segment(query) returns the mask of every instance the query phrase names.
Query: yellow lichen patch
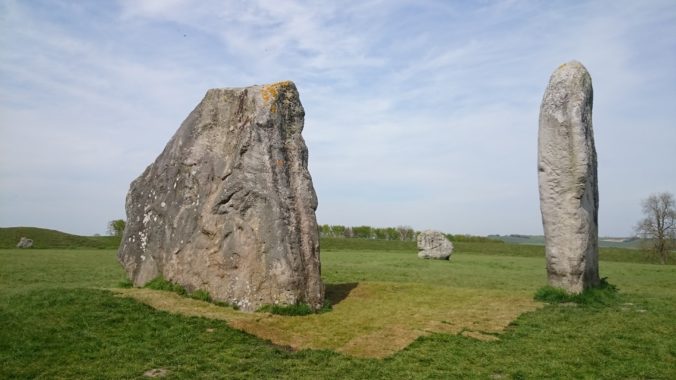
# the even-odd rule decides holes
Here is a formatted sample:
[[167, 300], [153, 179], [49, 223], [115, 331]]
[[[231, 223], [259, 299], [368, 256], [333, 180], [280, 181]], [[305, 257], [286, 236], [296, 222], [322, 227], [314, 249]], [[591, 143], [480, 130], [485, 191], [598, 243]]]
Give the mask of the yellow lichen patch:
[[179, 296], [173, 293], [143, 289], [115, 289], [121, 296], [133, 298], [157, 309], [189, 316], [199, 316], [226, 321], [232, 327], [271, 341], [278, 345], [289, 346], [295, 349], [329, 349], [353, 356], [382, 358], [391, 355], [404, 348], [419, 337], [431, 333], [443, 333], [458, 334], [481, 340], [494, 340], [521, 313], [537, 309], [541, 304], [533, 302], [531, 292], [503, 291], [499, 290], [454, 288], [413, 283], [364, 282], [357, 284], [327, 284], [327, 294], [341, 293], [344, 297], [335, 304], [332, 311], [326, 313], [292, 317], [258, 313], [246, 313]]
[[276, 83], [265, 85], [261, 88], [261, 95], [263, 99], [266, 103], [271, 101], [275, 99], [279, 93], [282, 88], [294, 84], [290, 81], [282, 81]]

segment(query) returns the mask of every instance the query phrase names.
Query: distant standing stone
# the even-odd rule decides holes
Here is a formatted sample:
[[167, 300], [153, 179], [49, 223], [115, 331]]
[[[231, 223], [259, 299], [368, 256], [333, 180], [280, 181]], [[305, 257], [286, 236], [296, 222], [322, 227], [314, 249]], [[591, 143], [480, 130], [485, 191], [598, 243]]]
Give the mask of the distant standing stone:
[[304, 111], [294, 82], [280, 82], [274, 84], [241, 88], [211, 89], [183, 123], [159, 156], [131, 185], [126, 200], [127, 223], [118, 257], [135, 286], [142, 286], [159, 275], [190, 290], [206, 290], [214, 300], [235, 304], [245, 311], [253, 311], [266, 304], [288, 304], [305, 303], [316, 309], [323, 305], [324, 291], [320, 273], [319, 238], [315, 214], [317, 199], [308, 168], [308, 151], [301, 133], [304, 126]]
[[419, 233], [417, 238], [418, 256], [420, 258], [428, 259], [449, 260], [453, 250], [453, 245], [444, 234], [438, 231], [429, 230]]
[[21, 237], [20, 240], [16, 246], [18, 248], [31, 248], [33, 244], [33, 240], [29, 239], [25, 237]]
[[579, 293], [585, 289], [599, 284], [598, 259], [598, 216], [599, 198], [597, 180], [597, 162], [592, 125], [593, 91], [591, 77], [583, 65], [575, 60], [560, 66], [552, 75], [542, 101], [539, 118], [538, 165], [540, 201], [545, 238], [548, 278], [550, 285], [560, 288], [572, 293]]

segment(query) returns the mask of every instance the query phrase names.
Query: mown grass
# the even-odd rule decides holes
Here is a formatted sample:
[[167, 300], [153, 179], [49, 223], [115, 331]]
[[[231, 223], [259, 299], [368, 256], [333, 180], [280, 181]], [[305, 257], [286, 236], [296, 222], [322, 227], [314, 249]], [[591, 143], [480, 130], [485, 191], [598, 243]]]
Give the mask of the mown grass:
[[405, 251], [409, 252], [417, 250], [416, 246], [416, 242], [412, 241], [384, 240], [353, 238], [321, 238], [321, 248], [322, 252], [340, 251], [347, 250], [353, 250], [362, 251], [366, 250], [373, 251], [384, 251], [393, 252]]
[[[498, 242], [469, 242], [459, 241], [454, 243], [454, 253], [465, 253], [477, 255], [523, 257], [545, 257], [545, 249], [543, 245], [517, 244]], [[361, 239], [353, 238], [349, 239], [343, 238], [322, 238], [321, 243], [322, 251], [340, 251], [344, 250], [359, 251], [417, 252], [416, 242], [408, 241], [394, 241]], [[599, 257], [601, 261], [618, 262], [648, 263], [659, 264], [659, 259], [647, 252], [641, 250], [609, 247], [602, 247], [599, 251]], [[671, 255], [668, 264], [676, 264], [676, 255]]]
[[[142, 378], [144, 371], [155, 368], [168, 369], [168, 378], [326, 378], [383, 379], [406, 378], [582, 378], [615, 379], [641, 378], [676, 379], [676, 323], [676, 267], [618, 262], [601, 262], [601, 271], [619, 290], [617, 302], [603, 307], [552, 305], [522, 315], [495, 341], [481, 341], [461, 335], [437, 333], [420, 338], [402, 351], [384, 359], [361, 359], [327, 350], [306, 350], [295, 352], [228, 327], [223, 321], [169, 314], [98, 288], [114, 287], [124, 280], [124, 274], [115, 260], [115, 251], [50, 251], [0, 250], [0, 378], [53, 378], [104, 379]], [[545, 284], [543, 257], [527, 257], [475, 255], [459, 250], [450, 263], [406, 259], [415, 252], [378, 250], [363, 251], [327, 250], [321, 253], [325, 280], [329, 284], [371, 283], [375, 281], [416, 285], [420, 289], [440, 285], [476, 292], [489, 290], [533, 292]]]

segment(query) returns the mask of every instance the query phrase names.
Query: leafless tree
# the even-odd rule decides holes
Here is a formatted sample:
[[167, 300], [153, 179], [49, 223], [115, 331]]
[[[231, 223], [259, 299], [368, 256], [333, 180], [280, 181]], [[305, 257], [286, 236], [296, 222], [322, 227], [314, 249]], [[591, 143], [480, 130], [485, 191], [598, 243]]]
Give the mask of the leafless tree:
[[662, 264], [666, 264], [670, 252], [676, 245], [676, 202], [672, 193], [664, 192], [665, 193], [653, 194], [642, 202], [643, 213], [645, 217], [636, 225], [636, 231], [641, 238], [645, 239], [645, 242], [650, 245], [650, 249], [657, 255]]
[[396, 227], [400, 237], [400, 240], [405, 241], [412, 240], [414, 236], [415, 233], [412, 227], [408, 226], [403, 226], [399, 225], [401, 226]]

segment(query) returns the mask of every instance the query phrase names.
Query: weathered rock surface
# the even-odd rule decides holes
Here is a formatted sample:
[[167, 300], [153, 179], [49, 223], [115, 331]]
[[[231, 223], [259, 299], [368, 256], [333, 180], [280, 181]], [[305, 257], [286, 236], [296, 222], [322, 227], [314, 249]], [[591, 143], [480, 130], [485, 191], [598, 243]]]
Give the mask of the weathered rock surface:
[[252, 311], [266, 304], [285, 304], [306, 303], [315, 308], [321, 307], [325, 295], [320, 276], [319, 240], [315, 214], [317, 199], [307, 166], [308, 152], [301, 134], [304, 123], [304, 110], [293, 82], [281, 82], [276, 84], [243, 88], [211, 89], [183, 123], [156, 160], [131, 185], [126, 201], [127, 223], [118, 257], [135, 286], [142, 286], [159, 275], [192, 291], [197, 289], [208, 291], [213, 299], [238, 305], [242, 310]]
[[428, 230], [420, 233], [417, 238], [418, 256], [420, 258], [428, 259], [449, 260], [453, 250], [453, 245], [444, 234], [438, 231]]
[[599, 199], [597, 181], [597, 162], [592, 125], [593, 88], [590, 75], [581, 63], [573, 61], [560, 66], [552, 75], [542, 101], [539, 120], [538, 163], [540, 202], [545, 238], [548, 277], [550, 285], [576, 293], [599, 283], [598, 262], [598, 213]]
[[17, 243], [16, 247], [19, 248], [31, 248], [33, 245], [33, 240], [25, 237], [21, 237], [19, 242]]

